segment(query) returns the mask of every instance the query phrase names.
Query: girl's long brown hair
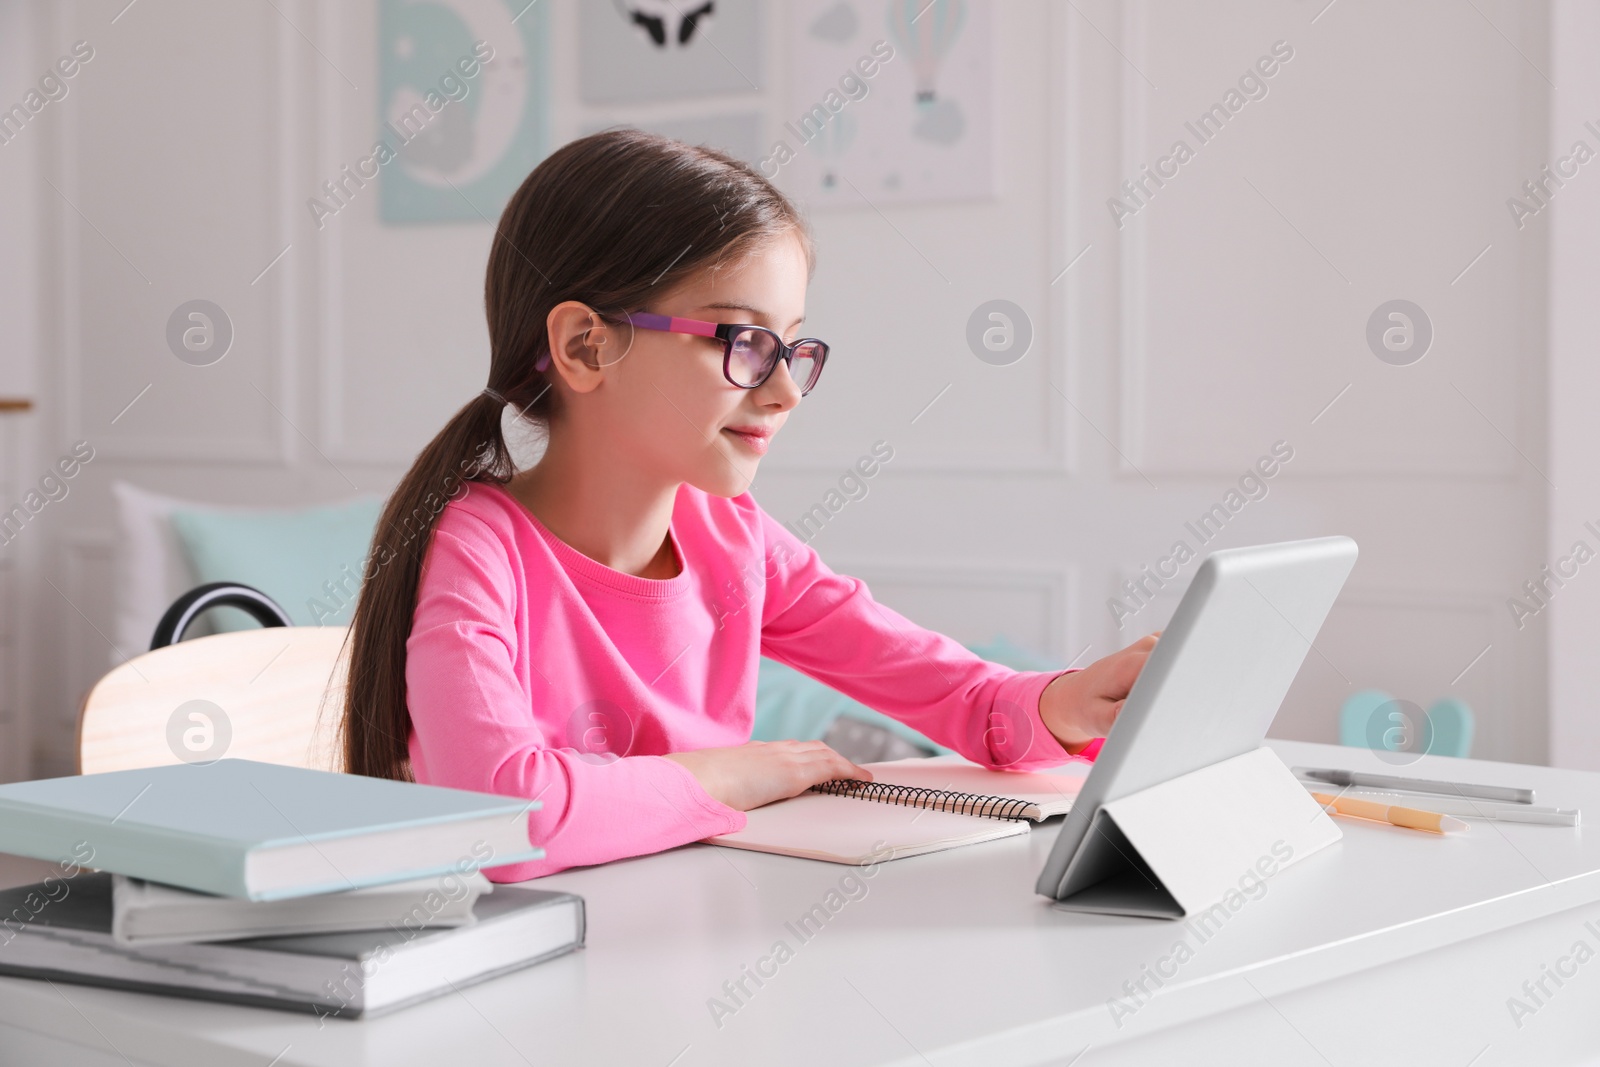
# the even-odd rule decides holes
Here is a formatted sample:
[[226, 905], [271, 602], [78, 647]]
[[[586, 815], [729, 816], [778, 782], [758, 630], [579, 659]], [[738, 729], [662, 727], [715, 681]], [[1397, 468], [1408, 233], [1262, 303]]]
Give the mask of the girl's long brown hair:
[[350, 662], [340, 733], [344, 769], [349, 773], [412, 781], [407, 743], [410, 725], [405, 682], [406, 652], [424, 560], [438, 514], [468, 481], [507, 482], [515, 471], [500, 426], [506, 402], [545, 430], [560, 415], [553, 370], [539, 372], [534, 365], [548, 347], [547, 317], [556, 304], [574, 299], [606, 312], [636, 310], [695, 273], [728, 261], [764, 241], [792, 231], [811, 249], [802, 219], [789, 201], [752, 167], [720, 152], [629, 129], [613, 129], [568, 143], [537, 166], [512, 197], [500, 220], [488, 260], [485, 293], [492, 361], [486, 391], [466, 403], [422, 451], [387, 502], [374, 537], [349, 636]]

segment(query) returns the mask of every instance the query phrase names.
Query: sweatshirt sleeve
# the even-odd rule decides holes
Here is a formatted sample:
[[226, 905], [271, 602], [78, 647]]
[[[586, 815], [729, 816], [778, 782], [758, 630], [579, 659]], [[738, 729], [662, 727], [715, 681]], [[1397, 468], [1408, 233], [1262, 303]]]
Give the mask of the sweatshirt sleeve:
[[769, 560], [761, 639], [762, 654], [799, 670], [850, 697], [900, 721], [974, 761], [993, 768], [1032, 770], [1098, 756], [1101, 740], [1095, 739], [1073, 757], [1044, 726], [1037, 707], [1044, 688], [1064, 671], [1017, 671], [982, 659], [952, 638], [920, 627], [873, 600], [864, 582], [832, 572], [813, 550], [757, 507]]
[[540, 714], [551, 695], [537, 668], [544, 649], [519, 649], [515, 577], [506, 547], [480, 519], [447, 510], [434, 534], [422, 575], [406, 659], [407, 700], [413, 731], [413, 769], [419, 782], [535, 800], [542, 806], [529, 815], [530, 840], [547, 854], [541, 860], [485, 868], [492, 881], [517, 881], [579, 866], [658, 851], [745, 827], [745, 814], [710, 797], [687, 768], [662, 756], [592, 754], [565, 747], [559, 719]]

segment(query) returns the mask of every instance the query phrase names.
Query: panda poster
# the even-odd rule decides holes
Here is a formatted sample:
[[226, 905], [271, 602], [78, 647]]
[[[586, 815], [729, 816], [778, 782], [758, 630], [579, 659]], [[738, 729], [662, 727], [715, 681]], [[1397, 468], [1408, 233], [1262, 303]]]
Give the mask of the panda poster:
[[579, 6], [579, 74], [581, 99], [587, 104], [630, 104], [664, 99], [762, 91], [766, 84], [760, 0], [584, 0]]
[[762, 171], [809, 205], [873, 206], [994, 197], [995, 193], [990, 0], [792, 0], [787, 33], [789, 85], [781, 124], [763, 154]]

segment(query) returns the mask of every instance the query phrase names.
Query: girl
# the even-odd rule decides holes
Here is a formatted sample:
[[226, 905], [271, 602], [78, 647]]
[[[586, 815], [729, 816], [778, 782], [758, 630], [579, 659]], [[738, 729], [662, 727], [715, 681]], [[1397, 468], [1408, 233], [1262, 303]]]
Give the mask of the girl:
[[[488, 383], [422, 452], [385, 507], [355, 617], [343, 743], [347, 771], [534, 799], [530, 836], [546, 858], [487, 870], [501, 882], [657, 851], [744, 827], [744, 812], [834, 778], [871, 776], [820, 742], [750, 742], [759, 655], [782, 661], [989, 767], [1036, 768], [1094, 756], [1155, 640], [1151, 636], [1078, 672], [1018, 672], [983, 660], [875, 602], [862, 582], [832, 573], [816, 553], [768, 516], [747, 492], [762, 454], [827, 365], [828, 345], [799, 335], [814, 251], [798, 211], [752, 168], [723, 154], [632, 130], [612, 130], [566, 144], [532, 171], [505, 209], [488, 259], [486, 301], [492, 356]], [[542, 428], [547, 447], [536, 466], [516, 472], [501, 432], [506, 405]]]

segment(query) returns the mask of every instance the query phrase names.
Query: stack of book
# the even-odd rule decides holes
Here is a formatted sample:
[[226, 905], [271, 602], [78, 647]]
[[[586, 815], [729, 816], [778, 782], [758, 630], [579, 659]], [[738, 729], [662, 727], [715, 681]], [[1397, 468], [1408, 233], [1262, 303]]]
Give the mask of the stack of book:
[[585, 940], [585, 902], [573, 894], [491, 884], [480, 868], [539, 859], [544, 853], [529, 844], [528, 816], [539, 804], [514, 798], [235, 759], [185, 764], [0, 785], [0, 851], [57, 862], [58, 869], [39, 883], [0, 891], [0, 973], [358, 1018], [382, 1013], [569, 952]]

